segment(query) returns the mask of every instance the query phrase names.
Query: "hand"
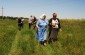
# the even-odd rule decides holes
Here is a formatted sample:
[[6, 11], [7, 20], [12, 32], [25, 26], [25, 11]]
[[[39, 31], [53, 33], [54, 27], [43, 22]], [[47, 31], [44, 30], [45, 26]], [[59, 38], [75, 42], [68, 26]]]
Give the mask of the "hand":
[[62, 30], [63, 29], [59, 29], [60, 33]]
[[37, 24], [36, 26], [37, 30], [39, 27]]
[[54, 23], [52, 23], [52, 26], [55, 27], [57, 25]]

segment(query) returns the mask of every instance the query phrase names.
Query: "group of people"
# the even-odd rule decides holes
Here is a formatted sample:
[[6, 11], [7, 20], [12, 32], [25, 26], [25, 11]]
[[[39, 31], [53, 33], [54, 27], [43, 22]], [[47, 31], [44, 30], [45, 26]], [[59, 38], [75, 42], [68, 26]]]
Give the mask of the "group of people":
[[57, 17], [57, 14], [55, 13], [53, 13], [53, 19], [52, 17], [49, 21], [46, 19], [46, 15], [44, 14], [41, 15], [39, 20], [37, 21], [36, 26], [37, 27], [36, 34], [36, 39], [39, 40], [40, 44], [44, 45], [45, 47], [47, 42], [47, 40], [46, 42], [47, 36], [47, 26], [49, 26], [49, 30], [48, 39], [48, 43], [51, 43], [57, 41], [57, 36], [59, 31], [63, 31], [61, 29], [60, 21]]
[[[44, 14], [42, 14], [38, 20], [37, 20], [35, 16], [30, 16], [29, 21], [28, 19], [29, 24], [29, 28], [30, 30], [33, 23], [35, 29], [35, 26], [37, 28], [36, 33], [36, 38], [40, 43], [42, 45], [46, 46], [47, 42], [47, 37], [48, 36], [48, 44], [49, 43], [51, 43], [57, 41], [58, 32], [61, 31], [62, 31], [61, 28], [60, 21], [58, 17], [57, 19], [57, 14], [55, 13], [52, 14], [53, 16], [49, 21], [46, 19], [46, 15]], [[23, 20], [21, 18], [21, 20], [18, 19], [18, 25], [23, 27]], [[48, 34], [47, 36], [47, 27], [49, 31]], [[21, 24], [19, 24], [20, 20], [21, 21]]]
[[[36, 17], [31, 15], [30, 18], [28, 18], [29, 29], [31, 29], [32, 25], [33, 26], [35, 30], [37, 20]], [[18, 17], [18, 27], [19, 31], [23, 28], [24, 24], [24, 18], [20, 17], [19, 19]]]

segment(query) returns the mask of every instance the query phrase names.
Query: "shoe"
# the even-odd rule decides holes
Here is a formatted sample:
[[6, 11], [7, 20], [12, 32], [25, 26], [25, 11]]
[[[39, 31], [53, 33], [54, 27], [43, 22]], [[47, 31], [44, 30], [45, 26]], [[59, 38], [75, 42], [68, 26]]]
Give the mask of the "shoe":
[[46, 46], [46, 43], [44, 43], [44, 46]]

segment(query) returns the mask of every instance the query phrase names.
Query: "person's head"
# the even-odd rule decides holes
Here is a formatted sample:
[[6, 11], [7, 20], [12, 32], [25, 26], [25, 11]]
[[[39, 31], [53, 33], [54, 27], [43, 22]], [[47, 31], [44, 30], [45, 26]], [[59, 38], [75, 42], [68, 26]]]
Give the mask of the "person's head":
[[35, 19], [36, 19], [35, 15], [34, 18]]
[[46, 18], [46, 15], [44, 14], [43, 14], [39, 17], [43, 20], [47, 19]]
[[57, 18], [57, 14], [55, 13], [53, 13], [53, 17], [54, 19]]
[[21, 19], [19, 16], [18, 19]]
[[32, 16], [33, 15], [29, 16], [32, 17]]

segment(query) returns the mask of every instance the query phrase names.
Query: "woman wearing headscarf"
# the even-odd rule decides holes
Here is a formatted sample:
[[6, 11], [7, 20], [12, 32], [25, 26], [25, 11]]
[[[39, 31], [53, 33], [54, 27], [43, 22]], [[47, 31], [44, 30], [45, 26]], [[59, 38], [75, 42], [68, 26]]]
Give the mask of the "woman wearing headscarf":
[[61, 27], [59, 18], [57, 18], [57, 14], [55, 13], [53, 13], [53, 19], [52, 17], [49, 21], [49, 36], [48, 34], [49, 38], [48, 36], [49, 41], [47, 42], [51, 43], [53, 40], [53, 42], [57, 41], [58, 32], [61, 31]]
[[46, 46], [46, 37], [47, 33], [46, 33], [48, 22], [46, 18], [46, 16], [47, 15], [43, 14], [39, 17], [41, 18], [37, 21], [36, 26], [37, 27], [36, 36], [37, 40], [39, 40], [40, 44], [41, 44], [45, 46]]

